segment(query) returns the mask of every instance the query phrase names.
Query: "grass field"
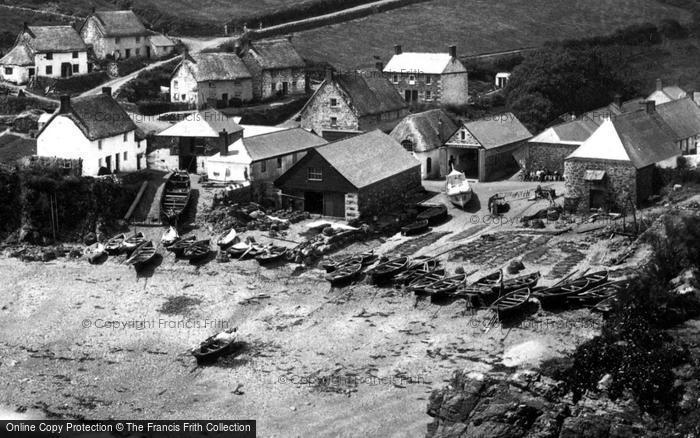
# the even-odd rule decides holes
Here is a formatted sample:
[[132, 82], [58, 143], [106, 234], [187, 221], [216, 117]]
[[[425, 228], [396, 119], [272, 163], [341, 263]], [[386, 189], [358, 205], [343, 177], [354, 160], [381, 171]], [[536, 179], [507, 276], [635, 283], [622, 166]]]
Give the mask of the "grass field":
[[404, 51], [447, 51], [448, 44], [457, 43], [459, 54], [473, 54], [539, 45], [548, 40], [586, 37], [597, 34], [607, 34], [620, 27], [646, 21], [657, 22], [663, 18], [675, 18], [687, 22], [691, 17], [687, 11], [662, 4], [654, 0], [570, 0], [563, 2], [548, 0], [499, 0], [434, 0], [348, 22], [299, 33], [295, 35], [294, 43], [304, 57], [315, 60], [326, 60], [341, 68], [374, 65], [373, 56], [380, 56], [385, 63], [392, 56], [394, 44], [402, 44]]

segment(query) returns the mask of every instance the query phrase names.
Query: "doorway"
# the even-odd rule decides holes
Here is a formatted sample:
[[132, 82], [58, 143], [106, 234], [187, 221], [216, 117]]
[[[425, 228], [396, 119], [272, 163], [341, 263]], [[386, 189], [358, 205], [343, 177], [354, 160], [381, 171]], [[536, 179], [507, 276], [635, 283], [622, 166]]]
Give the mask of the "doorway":
[[474, 179], [479, 179], [479, 151], [476, 149], [468, 149], [460, 153], [458, 158], [458, 162], [455, 167], [459, 170], [463, 172], [467, 178]]
[[146, 54], [147, 58], [151, 59], [151, 47], [146, 47]]
[[404, 98], [406, 102], [414, 102], [418, 101], [418, 90], [405, 90], [404, 94]]
[[105, 156], [105, 166], [109, 171], [111, 174], [112, 170], [112, 163], [111, 156], [107, 156], [106, 158]]
[[221, 98], [222, 102], [222, 105], [224, 108], [228, 106], [229, 101], [229, 97], [228, 93], [223, 93]]
[[337, 217], [345, 217], [345, 194], [341, 193], [332, 192], [328, 193], [325, 193], [323, 199], [324, 202], [323, 213], [326, 216]]
[[72, 76], [72, 72], [73, 68], [71, 63], [62, 63], [61, 66], [61, 76], [62, 78], [66, 78]]
[[304, 209], [310, 213], [317, 214], [323, 214], [323, 194], [319, 192], [304, 192]]
[[120, 154], [115, 154], [115, 172], [119, 172], [120, 170]]
[[602, 209], [606, 209], [606, 192], [601, 189], [590, 189], [589, 196], [590, 208]]
[[283, 82], [282, 85], [282, 94], [286, 96], [288, 94], [289, 88], [289, 83], [287, 82]]

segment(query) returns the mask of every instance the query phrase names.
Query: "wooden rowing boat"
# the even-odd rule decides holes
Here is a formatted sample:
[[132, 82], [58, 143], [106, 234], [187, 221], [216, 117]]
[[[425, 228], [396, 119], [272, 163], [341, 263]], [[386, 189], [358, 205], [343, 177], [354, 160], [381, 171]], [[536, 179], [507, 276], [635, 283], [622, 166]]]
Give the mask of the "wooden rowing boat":
[[161, 238], [161, 243], [166, 247], [171, 245], [178, 241], [180, 237], [178, 232], [177, 231], [174, 227], [170, 226], [167, 231], [164, 232]]
[[96, 263], [99, 259], [105, 256], [106, 252], [105, 245], [99, 242], [97, 242], [85, 248], [84, 254], [88, 261], [92, 264]]
[[207, 239], [194, 242], [184, 249], [183, 253], [183, 257], [192, 261], [197, 261], [201, 260], [205, 258], [209, 255], [211, 251], [210, 246], [210, 241], [211, 240]]
[[128, 253], [132, 251], [137, 247], [146, 242], [146, 240], [142, 232], [138, 232], [131, 236], [127, 237], [124, 241], [122, 245], [124, 250]]
[[416, 220], [419, 221], [424, 220], [428, 220], [429, 225], [435, 225], [440, 223], [444, 221], [447, 217], [447, 207], [443, 204], [431, 206], [417, 215]]
[[432, 284], [425, 288], [425, 293], [434, 297], [442, 297], [450, 294], [466, 284], [467, 274], [459, 274], [453, 276], [444, 278]]
[[589, 289], [596, 287], [608, 281], [609, 274], [607, 270], [603, 270], [585, 275], [579, 278], [583, 279], [584, 278], [589, 280]]
[[568, 281], [560, 285], [540, 290], [533, 293], [534, 297], [538, 298], [543, 307], [560, 307], [566, 304], [567, 298], [583, 292], [589, 289], [591, 281], [586, 276], [570, 281]]
[[583, 292], [567, 298], [567, 303], [572, 306], [579, 306], [592, 307], [606, 299], [617, 295], [628, 288], [630, 283], [628, 280], [622, 280], [614, 282], [602, 284]]
[[494, 290], [502, 295], [515, 290], [526, 288], [531, 289], [535, 287], [540, 278], [540, 272], [535, 272], [533, 273], [527, 274], [502, 281], [502, 287], [499, 292], [499, 286], [494, 286]]
[[115, 255], [120, 253], [123, 249], [123, 245], [125, 238], [126, 240], [126, 235], [122, 233], [112, 237], [105, 244], [105, 249], [108, 254]]
[[200, 346], [192, 350], [191, 353], [196, 359], [199, 365], [209, 364], [214, 362], [220, 357], [231, 353], [237, 337], [233, 333], [236, 329], [230, 329], [208, 338], [200, 344]]
[[221, 249], [225, 249], [229, 247], [235, 243], [239, 240], [236, 230], [232, 228], [226, 232], [217, 240], [217, 244]]
[[174, 171], [168, 178], [165, 183], [160, 205], [162, 218], [167, 223], [172, 223], [178, 219], [188, 204], [190, 197], [191, 190], [189, 174], [185, 171]]
[[422, 276], [416, 279], [409, 283], [407, 289], [417, 295], [426, 295], [426, 289], [435, 283], [444, 279], [445, 278], [444, 273], [440, 273], [433, 271]]
[[408, 257], [398, 257], [379, 264], [370, 271], [372, 281], [376, 284], [391, 280], [396, 275], [407, 268], [408, 262]]
[[178, 257], [182, 257], [184, 250], [196, 241], [196, 237], [193, 235], [178, 239], [177, 241], [170, 245], [166, 246], [166, 250], [174, 253]]
[[[397, 285], [408, 285], [409, 283], [427, 273], [439, 270], [440, 262], [436, 259], [414, 259], [409, 262], [407, 269], [393, 277], [393, 282]], [[444, 269], [442, 269], [442, 273], [444, 273]]]
[[372, 251], [362, 253], [350, 255], [346, 255], [339, 258], [330, 258], [325, 260], [320, 263], [320, 265], [327, 273], [333, 271], [339, 266], [350, 263], [360, 262], [363, 266], [367, 266], [376, 261], [377, 257]]
[[493, 295], [499, 291], [503, 275], [501, 269], [479, 279], [463, 288], [460, 288], [457, 295], [464, 296], [475, 295], [480, 296], [482, 300], [488, 300], [489, 298], [493, 299]]
[[531, 293], [529, 288], [521, 288], [506, 294], [498, 299], [491, 305], [491, 309], [498, 314], [499, 319], [503, 319], [514, 316], [525, 308], [530, 297]]
[[326, 274], [325, 278], [333, 285], [347, 283], [358, 275], [362, 269], [363, 265], [359, 262], [355, 262], [353, 263], [349, 263], [339, 266], [334, 270]]
[[132, 265], [136, 268], [139, 268], [149, 262], [153, 259], [156, 253], [156, 248], [152, 241], [149, 240], [136, 247], [133, 251], [131, 255], [125, 262], [127, 264]]
[[256, 255], [256, 259], [260, 265], [270, 264], [282, 260], [286, 256], [287, 252], [287, 248], [283, 247], [275, 246], [264, 248], [262, 252]]
[[591, 310], [593, 312], [605, 314], [611, 312], [619, 300], [618, 294], [615, 294], [599, 302], [592, 307]]
[[421, 219], [423, 220], [418, 220], [401, 228], [402, 235], [406, 236], [410, 236], [420, 234], [428, 231], [429, 227], [429, 223], [428, 219]]

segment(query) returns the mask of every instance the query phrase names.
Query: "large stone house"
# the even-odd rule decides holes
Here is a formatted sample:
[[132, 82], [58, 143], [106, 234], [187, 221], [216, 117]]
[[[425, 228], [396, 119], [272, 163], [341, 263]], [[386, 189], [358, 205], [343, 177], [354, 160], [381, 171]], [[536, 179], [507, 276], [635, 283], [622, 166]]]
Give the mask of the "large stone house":
[[389, 133], [408, 112], [408, 106], [388, 80], [375, 71], [363, 71], [341, 74], [335, 74], [327, 70], [325, 79], [301, 111], [301, 126], [331, 140], [339, 139], [378, 129]]
[[102, 94], [72, 99], [68, 96], [62, 96], [59, 108], [44, 125], [37, 135], [37, 155], [40, 156], [82, 160], [82, 169], [83, 175], [95, 176], [105, 172], [124, 172], [135, 171], [146, 166], [142, 157], [146, 151], [136, 139], [136, 126], [129, 116], [112, 97], [110, 88], [105, 87]]
[[253, 80], [251, 74], [239, 57], [232, 53], [199, 53], [190, 55], [186, 54], [172, 75], [170, 89], [171, 101], [188, 103], [200, 108], [207, 106], [214, 107], [228, 107], [233, 101], [242, 102], [253, 100]]
[[95, 11], [87, 17], [80, 30], [83, 40], [92, 48], [95, 55], [98, 59], [127, 59], [131, 57], [151, 57], [150, 33], [136, 14], [130, 10], [121, 11]]
[[24, 84], [36, 76], [55, 78], [65, 78], [75, 75], [88, 73], [90, 66], [88, 62], [87, 47], [76, 30], [70, 26], [30, 26], [26, 24], [18, 36], [14, 46], [0, 61], [0, 78], [7, 81], [18, 84]]
[[458, 130], [460, 126], [454, 121], [441, 109], [435, 109], [424, 112], [408, 115], [394, 128], [390, 135], [397, 141], [421, 163], [421, 178], [426, 179], [435, 179], [440, 177], [440, 151]]
[[297, 94], [303, 94], [307, 93], [306, 70], [306, 64], [292, 44], [289, 38], [254, 41], [245, 43], [240, 51], [240, 56], [253, 77], [253, 94], [256, 99], [265, 99], [273, 97]]
[[390, 80], [401, 96], [409, 103], [433, 103], [445, 105], [464, 105], [468, 103], [468, 71], [458, 58], [456, 46], [449, 46], [449, 53], [426, 53], [404, 52], [398, 44], [395, 48], [395, 53], [383, 70], [385, 76]]
[[508, 112], [500, 114], [489, 115], [484, 118], [463, 123], [452, 137], [446, 142], [440, 162], [441, 170], [441, 176], [447, 175], [453, 168], [462, 172], [469, 178], [481, 181], [491, 181], [500, 177], [507, 176], [509, 172], [515, 172], [518, 167], [514, 154], [532, 135], [513, 113]]
[[404, 205], [411, 196], [422, 190], [419, 162], [397, 142], [392, 137], [377, 130], [312, 149], [275, 182], [291, 202], [312, 213], [352, 220], [362, 217], [372, 217]]
[[645, 200], [653, 194], [654, 188], [653, 184], [655, 167], [675, 167], [680, 154], [673, 131], [654, 110], [652, 101], [648, 109], [624, 114], [605, 120], [591, 136], [565, 160], [565, 180], [566, 196], [582, 211], [587, 211], [591, 208], [601, 208], [613, 210], [627, 210]]

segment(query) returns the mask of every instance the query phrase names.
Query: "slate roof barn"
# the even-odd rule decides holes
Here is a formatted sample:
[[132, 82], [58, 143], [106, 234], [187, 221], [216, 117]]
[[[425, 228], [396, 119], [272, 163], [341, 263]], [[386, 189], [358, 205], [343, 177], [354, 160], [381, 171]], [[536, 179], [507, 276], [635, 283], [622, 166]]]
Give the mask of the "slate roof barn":
[[660, 117], [666, 122], [676, 135], [677, 140], [700, 136], [700, 107], [689, 97], [685, 97], [656, 106], [656, 110]]

